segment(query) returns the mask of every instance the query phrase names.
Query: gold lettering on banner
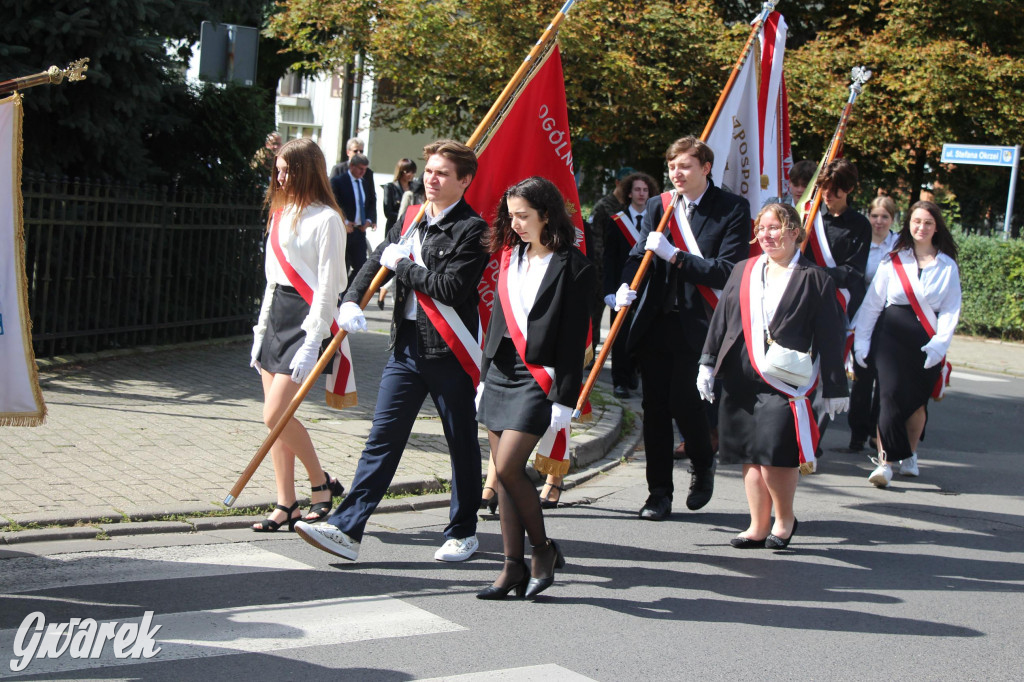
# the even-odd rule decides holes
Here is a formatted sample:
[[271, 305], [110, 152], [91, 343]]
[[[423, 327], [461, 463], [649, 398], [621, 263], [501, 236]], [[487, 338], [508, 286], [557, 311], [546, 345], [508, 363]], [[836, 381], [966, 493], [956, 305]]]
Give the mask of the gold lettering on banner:
[[554, 149], [556, 156], [569, 168], [570, 172], [574, 174], [572, 162], [572, 155], [569, 143], [569, 137], [567, 132], [560, 130], [556, 128], [557, 122], [553, 118], [549, 116], [550, 110], [546, 104], [542, 104], [539, 109], [538, 117], [541, 121], [541, 127], [543, 131], [549, 133], [548, 140]]

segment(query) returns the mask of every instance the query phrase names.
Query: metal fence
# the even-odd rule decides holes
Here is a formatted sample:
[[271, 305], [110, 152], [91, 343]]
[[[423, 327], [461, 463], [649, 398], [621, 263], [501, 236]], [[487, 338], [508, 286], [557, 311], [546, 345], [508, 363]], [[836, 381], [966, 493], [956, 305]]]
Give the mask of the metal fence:
[[72, 180], [56, 180], [26, 175], [23, 182], [26, 260], [34, 351], [40, 357], [215, 338], [247, 333], [255, 319], [264, 284], [262, 199], [255, 193], [235, 194], [163, 187], [140, 187]]

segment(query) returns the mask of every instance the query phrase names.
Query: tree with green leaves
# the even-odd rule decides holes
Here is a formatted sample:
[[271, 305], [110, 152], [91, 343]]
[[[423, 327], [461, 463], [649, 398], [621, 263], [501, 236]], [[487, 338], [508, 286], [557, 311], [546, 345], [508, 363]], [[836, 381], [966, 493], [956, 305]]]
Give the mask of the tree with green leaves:
[[25, 91], [24, 164], [26, 170], [56, 175], [216, 187], [250, 185], [260, 178], [249, 169], [249, 161], [273, 126], [273, 98], [277, 79], [296, 56], [280, 53], [282, 46], [267, 40], [262, 44], [258, 87], [187, 85], [184, 76], [191, 44], [198, 41], [201, 20], [261, 26], [271, 0], [120, 0], [116, 2], [83, 2], [79, 0], [0, 0], [0, 79], [26, 75], [85, 56], [91, 60], [85, 82], [39, 87]]

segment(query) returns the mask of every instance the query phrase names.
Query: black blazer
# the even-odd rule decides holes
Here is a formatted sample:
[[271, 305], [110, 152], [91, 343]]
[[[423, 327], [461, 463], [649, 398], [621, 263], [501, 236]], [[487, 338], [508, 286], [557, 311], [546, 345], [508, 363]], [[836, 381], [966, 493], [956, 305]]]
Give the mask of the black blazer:
[[[575, 407], [582, 383], [587, 334], [596, 282], [596, 270], [587, 258], [574, 246], [553, 254], [539, 288], [536, 300], [528, 316], [527, 333], [526, 362], [554, 367], [554, 381], [547, 399], [571, 407]], [[495, 295], [484, 348], [481, 376], [485, 377], [489, 366], [508, 327], [499, 295]]]
[[[346, 169], [345, 173], [330, 179], [330, 184], [336, 200], [343, 212], [345, 220], [354, 223], [356, 218], [356, 200], [350, 177]], [[377, 220], [376, 209], [376, 196], [373, 184], [370, 178], [370, 173], [368, 169], [366, 173], [358, 180], [362, 186], [365, 200], [364, 211], [364, 219], [376, 224]]]
[[[620, 277], [632, 249], [633, 248], [610, 216], [605, 222], [604, 229], [604, 280], [603, 284], [604, 294], [614, 294], [620, 286]], [[626, 214], [625, 223], [630, 224], [631, 216], [627, 206], [623, 210]], [[642, 229], [642, 224], [636, 226], [639, 234]]]
[[[460, 200], [438, 224], [424, 228], [422, 222], [410, 228], [426, 230], [421, 234], [423, 266], [406, 259], [400, 260], [395, 271], [385, 281], [394, 277], [396, 281], [394, 289], [395, 302], [391, 331], [390, 347], [394, 346], [398, 327], [404, 319], [404, 311], [407, 297], [421, 291], [437, 301], [452, 306], [472, 334], [479, 330], [478, 285], [488, 260], [483, 241], [487, 228], [486, 224], [464, 199]], [[359, 303], [380, 268], [380, 257], [387, 245], [400, 241], [403, 221], [398, 221], [351, 281], [343, 301]], [[453, 352], [427, 317], [422, 307], [417, 306], [416, 319], [418, 349], [423, 356], [429, 358], [443, 357]]]
[[[849, 206], [840, 216], [832, 216], [822, 205], [821, 213], [827, 241], [836, 264], [836, 268], [824, 268], [838, 288], [846, 288], [850, 293], [847, 315], [851, 321], [866, 294], [865, 272], [870, 248], [872, 231], [869, 220]], [[808, 250], [807, 255], [812, 256]]]
[[[843, 313], [836, 296], [836, 288], [829, 275], [805, 256], [801, 255], [779, 304], [777, 312], [769, 324], [769, 333], [775, 341], [790, 349], [811, 353], [820, 358], [822, 396], [828, 398], [848, 396], [848, 389], [843, 358], [845, 349], [846, 327]], [[747, 261], [736, 264], [723, 293], [712, 319], [700, 362], [714, 367], [716, 374], [735, 343], [747, 343], [744, 335], [740, 305], [740, 289], [743, 271]], [[750, 276], [762, 276], [757, 268]]]
[[[678, 254], [674, 266], [654, 256], [635, 306], [636, 310], [626, 346], [632, 352], [638, 349], [647, 333], [662, 333], [653, 323], [659, 315], [665, 314], [669, 292], [674, 291], [679, 315], [682, 319], [683, 336], [682, 343], [691, 353], [698, 354], [703, 347], [711, 312], [697, 288], [698, 284], [720, 289], [724, 287], [735, 264], [749, 257], [752, 232], [749, 205], [745, 198], [724, 191], [711, 184], [698, 205], [690, 225], [704, 257], [699, 257], [686, 253]], [[620, 280], [630, 284], [645, 253], [644, 248], [648, 235], [657, 228], [664, 213], [661, 196], [650, 198], [645, 209], [639, 241], [632, 250]], [[671, 239], [671, 233], [666, 228], [666, 235]]]

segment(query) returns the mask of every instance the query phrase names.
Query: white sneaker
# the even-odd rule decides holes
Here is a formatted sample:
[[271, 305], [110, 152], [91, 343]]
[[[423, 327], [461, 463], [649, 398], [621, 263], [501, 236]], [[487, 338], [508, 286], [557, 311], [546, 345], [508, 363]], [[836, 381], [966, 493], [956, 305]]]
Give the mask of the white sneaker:
[[915, 452], [911, 458], [902, 460], [900, 463], [899, 474], [903, 476], [914, 477], [918, 477], [920, 473], [917, 460], [917, 455]]
[[351, 538], [337, 527], [329, 523], [322, 521], [311, 524], [301, 520], [295, 524], [295, 531], [308, 543], [322, 550], [348, 560], [355, 561], [358, 556], [360, 543]]
[[453, 538], [448, 540], [436, 551], [434, 556], [435, 560], [452, 562], [463, 561], [467, 559], [475, 553], [479, 547], [479, 542], [475, 535], [466, 538], [458, 539]]
[[893, 472], [891, 466], [883, 459], [871, 457], [870, 459], [872, 463], [876, 464], [876, 469], [868, 476], [868, 481], [877, 487], [882, 488], [886, 487], [892, 479]]

